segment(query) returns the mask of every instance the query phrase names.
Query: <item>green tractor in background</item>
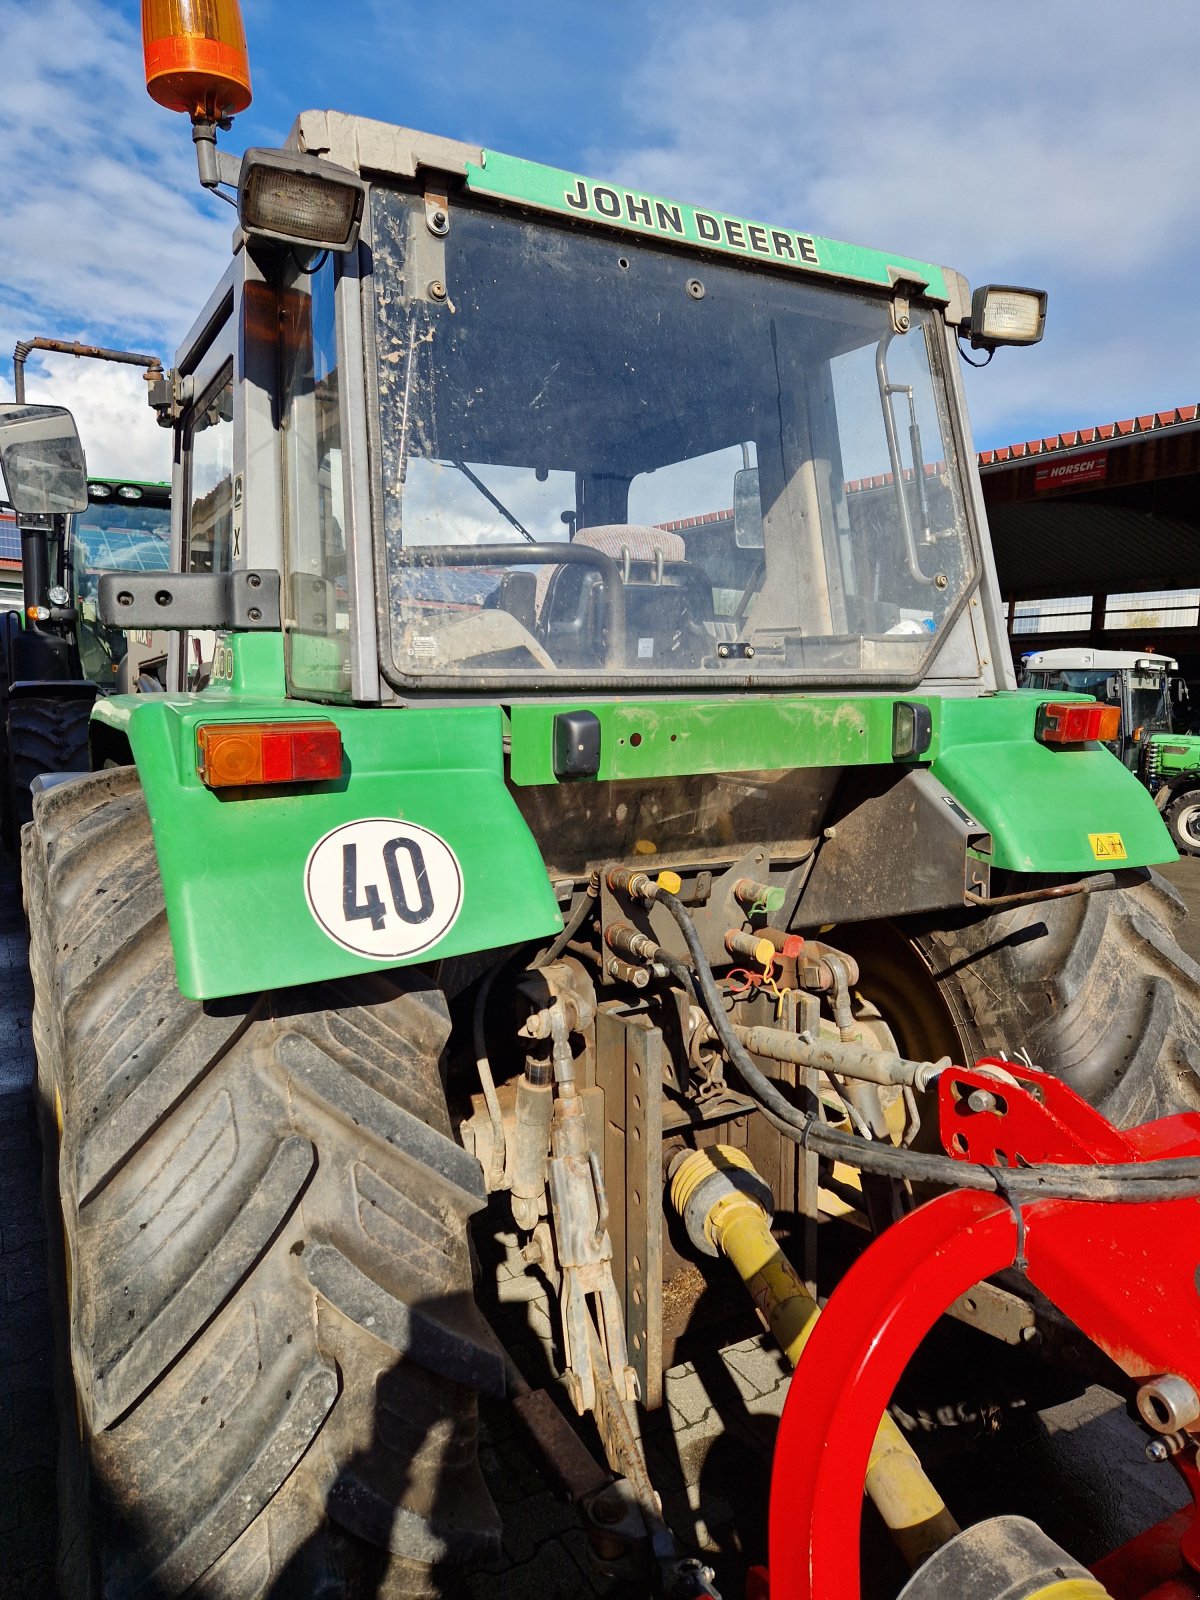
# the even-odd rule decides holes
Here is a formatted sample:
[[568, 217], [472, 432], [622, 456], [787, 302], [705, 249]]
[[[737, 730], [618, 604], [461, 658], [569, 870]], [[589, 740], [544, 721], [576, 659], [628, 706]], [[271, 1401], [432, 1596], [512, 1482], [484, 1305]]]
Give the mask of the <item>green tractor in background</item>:
[[1181, 854], [1200, 855], [1200, 736], [1193, 732], [1187, 684], [1178, 674], [1178, 664], [1173, 658], [1138, 652], [1099, 650], [1088, 648], [1059, 648], [1031, 653], [1026, 659], [1021, 679], [1023, 686], [1041, 691], [1091, 694], [1106, 704], [1121, 707], [1121, 731], [1111, 748], [1148, 788]]
[[[240, 226], [228, 268], [151, 398], [175, 435], [171, 571], [101, 576], [98, 615], [107, 627], [170, 630], [165, 694], [104, 696], [91, 707], [89, 776], [40, 784], [22, 848], [52, 1220], [61, 1219], [59, 1335], [64, 1384], [62, 1585], [78, 1594], [398, 1596], [441, 1591], [467, 1563], [495, 1555], [503, 1528], [476, 1461], [479, 1395], [528, 1397], [477, 1306], [469, 1219], [498, 1195], [524, 1244], [523, 1265], [555, 1287], [565, 1391], [576, 1412], [594, 1415], [617, 1488], [588, 1526], [611, 1569], [626, 1539], [658, 1593], [712, 1593], [710, 1572], [680, 1555], [657, 1511], [636, 1417], [663, 1400], [664, 1280], [712, 1263], [695, 1213], [689, 1243], [663, 1220], [666, 1171], [719, 1138], [762, 1174], [756, 1194], [815, 1238], [832, 1125], [862, 1173], [863, 1216], [881, 1230], [933, 1171], [912, 1141], [940, 1061], [1022, 1051], [1123, 1126], [1199, 1098], [1197, 986], [1170, 932], [1180, 903], [1146, 868], [1175, 854], [1146, 791], [1103, 745], [1086, 697], [1016, 692], [957, 363], [960, 338], [982, 349], [1041, 337], [1044, 295], [968, 286], [949, 269], [675, 202], [439, 138], [331, 112], [304, 113], [282, 150], [217, 151], [216, 122], [249, 102], [248, 78], [183, 73], [148, 23], [147, 62], [156, 96], [191, 113], [204, 184], [237, 186]], [[10, 416], [0, 440], [10, 498], [72, 513], [68, 429]]]
[[[100, 623], [96, 611], [96, 587], [100, 570], [164, 571], [169, 560], [170, 486], [119, 478], [91, 477], [76, 509], [50, 513], [16, 509], [12, 514], [12, 544], [2, 554], [20, 562], [20, 592], [0, 615], [0, 835], [12, 850], [20, 827], [31, 818], [31, 784], [41, 772], [87, 769], [87, 721], [96, 695], [149, 683], [162, 657], [162, 642], [146, 633], [132, 644], [123, 631]], [[147, 378], [162, 377], [158, 357], [37, 337], [17, 344], [13, 357], [15, 404], [3, 409], [19, 433], [40, 428], [25, 400], [25, 361], [34, 349], [147, 368]], [[36, 501], [40, 487], [27, 481], [24, 492]]]
[[162, 686], [152, 676], [165, 662], [165, 640], [146, 631], [132, 640], [121, 630], [101, 623], [95, 606], [99, 574], [111, 570], [165, 571], [169, 563], [170, 485], [91, 477], [87, 481], [87, 505], [82, 511], [33, 519], [13, 517], [13, 550], [17, 557], [35, 541], [37, 554], [21, 561], [21, 587], [12, 606], [0, 612], [0, 769], [3, 773], [1, 832], [12, 849], [20, 827], [32, 817], [31, 785], [40, 773], [88, 769], [88, 721], [96, 695]]

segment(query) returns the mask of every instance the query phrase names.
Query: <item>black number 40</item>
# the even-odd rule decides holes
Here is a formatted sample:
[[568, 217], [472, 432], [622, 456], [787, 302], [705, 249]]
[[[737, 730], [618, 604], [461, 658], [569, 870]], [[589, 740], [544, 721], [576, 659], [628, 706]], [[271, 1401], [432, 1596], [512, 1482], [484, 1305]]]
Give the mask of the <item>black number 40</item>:
[[[411, 839], [397, 838], [388, 842], [382, 852], [391, 900], [396, 914], [404, 922], [415, 926], [427, 921], [434, 911], [434, 904], [424, 857], [419, 845]], [[386, 910], [378, 887], [374, 884], [363, 885], [363, 900], [359, 900], [356, 844], [346, 843], [343, 847], [343, 914], [346, 922], [369, 919], [374, 931], [385, 927]], [[399, 857], [401, 852], [407, 852], [417, 895], [417, 905], [410, 904], [407, 887], [401, 875]]]

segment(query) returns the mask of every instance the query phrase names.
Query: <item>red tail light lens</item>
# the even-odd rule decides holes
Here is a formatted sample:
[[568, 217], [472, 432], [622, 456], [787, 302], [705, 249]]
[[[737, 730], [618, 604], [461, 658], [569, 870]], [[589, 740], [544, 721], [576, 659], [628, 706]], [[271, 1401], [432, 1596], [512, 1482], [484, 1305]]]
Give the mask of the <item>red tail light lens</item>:
[[221, 723], [197, 727], [197, 770], [202, 782], [209, 788], [327, 781], [342, 776], [342, 745], [338, 727], [327, 719], [287, 723]]
[[1093, 741], [1110, 742], [1118, 737], [1120, 729], [1120, 707], [1089, 703], [1045, 703], [1038, 708], [1036, 736], [1041, 743], [1062, 745], [1075, 744]]

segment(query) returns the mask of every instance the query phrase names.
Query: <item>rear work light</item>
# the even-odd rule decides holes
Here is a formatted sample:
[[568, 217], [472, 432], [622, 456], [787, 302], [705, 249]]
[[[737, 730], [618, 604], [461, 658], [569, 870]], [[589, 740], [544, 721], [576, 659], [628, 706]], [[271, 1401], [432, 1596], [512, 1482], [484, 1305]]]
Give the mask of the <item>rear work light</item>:
[[357, 174], [316, 157], [289, 151], [255, 148], [247, 150], [242, 157], [238, 199], [239, 221], [250, 238], [342, 252], [355, 248], [365, 202], [365, 186]]
[[1089, 741], [1112, 742], [1118, 737], [1120, 729], [1120, 707], [1091, 703], [1044, 703], [1037, 710], [1036, 737], [1041, 743], [1063, 745], [1084, 743]]
[[284, 723], [222, 723], [197, 726], [197, 770], [203, 784], [211, 788], [327, 781], [341, 777], [343, 766], [340, 730], [327, 719]]

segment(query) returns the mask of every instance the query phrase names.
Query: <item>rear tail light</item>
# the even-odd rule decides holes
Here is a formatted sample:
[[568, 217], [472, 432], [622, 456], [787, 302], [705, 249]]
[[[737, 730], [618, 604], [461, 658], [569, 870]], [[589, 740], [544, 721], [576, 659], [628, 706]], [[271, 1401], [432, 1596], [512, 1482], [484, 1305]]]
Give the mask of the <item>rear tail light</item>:
[[1054, 703], [1042, 704], [1037, 711], [1036, 737], [1041, 743], [1064, 745], [1094, 741], [1111, 742], [1120, 735], [1120, 707], [1089, 703]]
[[210, 788], [327, 781], [342, 776], [342, 747], [339, 728], [327, 719], [286, 723], [225, 723], [201, 725], [197, 728], [197, 770], [202, 782]]

